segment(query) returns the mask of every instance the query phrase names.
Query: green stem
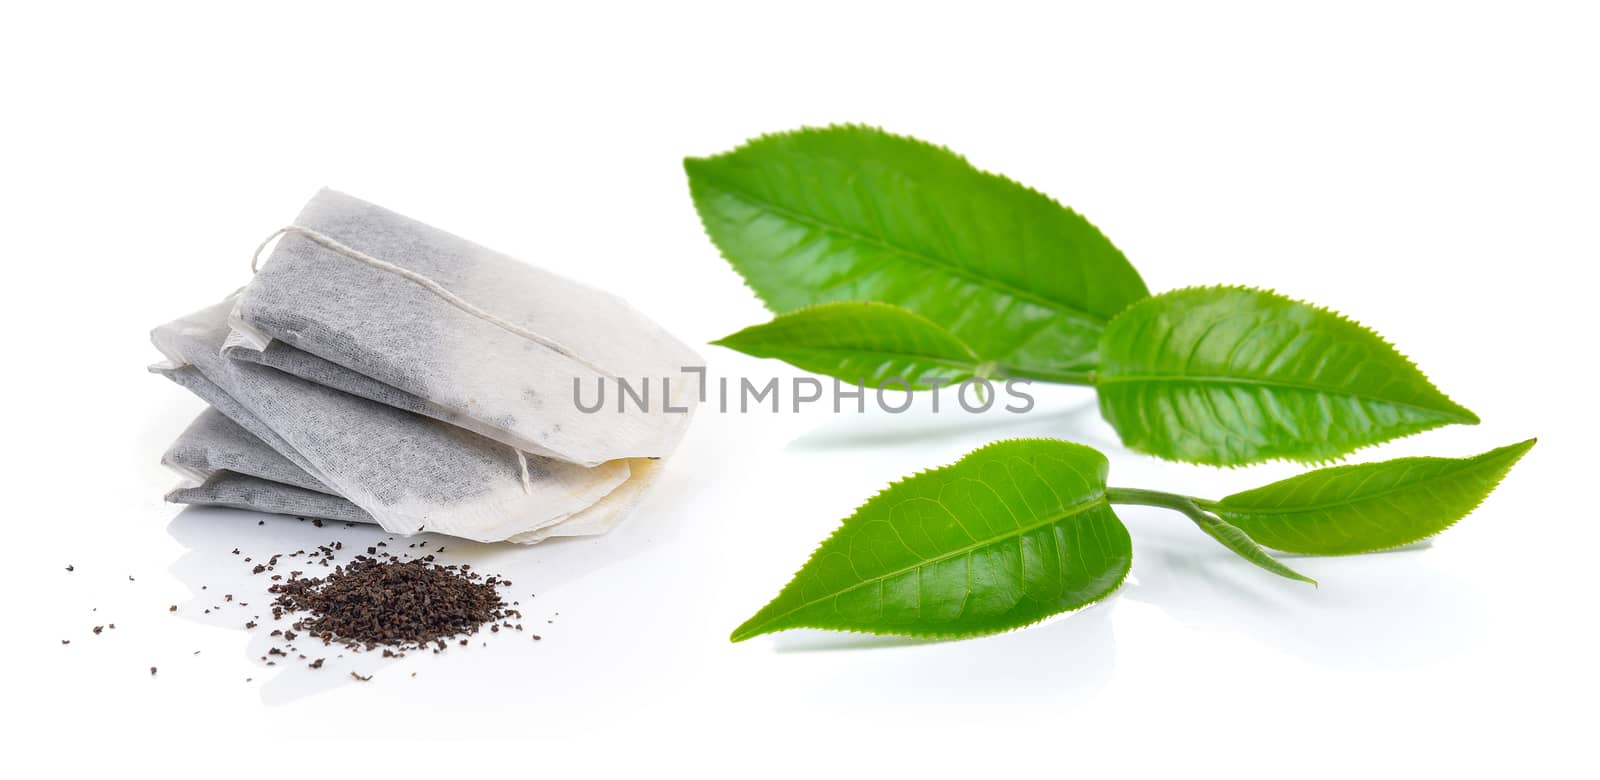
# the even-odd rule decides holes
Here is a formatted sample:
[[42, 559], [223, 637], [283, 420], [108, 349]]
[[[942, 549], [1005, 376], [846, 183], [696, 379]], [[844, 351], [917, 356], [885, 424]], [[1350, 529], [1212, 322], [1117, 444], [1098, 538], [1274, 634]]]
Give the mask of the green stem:
[[1079, 372], [1033, 369], [1003, 365], [999, 365], [996, 370], [999, 375], [1009, 378], [1026, 379], [1059, 384], [1095, 387], [1096, 379], [1093, 372]]
[[1139, 505], [1165, 508], [1181, 512], [1197, 522], [1211, 519], [1210, 515], [1199, 506], [1194, 498], [1165, 492], [1134, 488], [1109, 487], [1106, 492], [1107, 499], [1113, 504]]
[[1111, 503], [1149, 506], [1174, 510], [1185, 514], [1204, 532], [1218, 542], [1254, 565], [1280, 576], [1316, 585], [1315, 580], [1300, 574], [1272, 557], [1242, 530], [1231, 525], [1221, 518], [1206, 511], [1191, 497], [1145, 489], [1112, 487], [1107, 489], [1106, 496]]

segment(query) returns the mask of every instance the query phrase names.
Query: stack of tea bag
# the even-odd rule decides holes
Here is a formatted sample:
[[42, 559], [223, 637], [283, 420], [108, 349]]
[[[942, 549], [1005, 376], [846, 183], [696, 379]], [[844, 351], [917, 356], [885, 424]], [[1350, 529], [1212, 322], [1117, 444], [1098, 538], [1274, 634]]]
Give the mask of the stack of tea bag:
[[536, 542], [550, 537], [601, 534], [616, 525], [637, 503], [683, 435], [702, 391], [703, 364], [695, 353], [621, 300], [342, 193], [324, 190], [307, 205], [245, 288], [211, 306], [156, 328], [151, 338], [168, 360], [152, 368], [210, 403], [162, 457], [186, 482], [167, 496], [176, 503], [230, 506], [308, 517], [377, 523], [391, 533], [438, 532], [480, 541]]

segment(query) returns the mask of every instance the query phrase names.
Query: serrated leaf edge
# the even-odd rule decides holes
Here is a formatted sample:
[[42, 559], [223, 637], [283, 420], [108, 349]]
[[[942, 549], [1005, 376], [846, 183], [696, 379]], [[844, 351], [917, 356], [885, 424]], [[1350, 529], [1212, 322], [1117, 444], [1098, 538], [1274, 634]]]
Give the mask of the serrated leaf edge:
[[[842, 130], [869, 131], [912, 144], [948, 154], [980, 175], [988, 176], [1043, 199], [1080, 220], [1115, 249], [1117, 245], [1095, 224], [1082, 214], [1045, 193], [1002, 174], [976, 166], [965, 156], [945, 146], [908, 135], [896, 133], [865, 123], [831, 123], [824, 125], [805, 125], [789, 130], [764, 133], [748, 139], [729, 150], [708, 156], [690, 156], [683, 159], [683, 167], [690, 184], [691, 200], [706, 238], [717, 250], [719, 255], [740, 278], [744, 286], [770, 311], [776, 314], [784, 313], [777, 308], [760, 291], [755, 289], [733, 259], [711, 233], [698, 199], [694, 197], [694, 176], [693, 165], [733, 156], [761, 144], [806, 133]], [[1069, 310], [1076, 316], [1104, 327], [1112, 319], [1053, 301], [1051, 306]], [[1150, 295], [1148, 284], [1130, 262], [1129, 267], [1145, 292], [1142, 300]]]
[[[1498, 488], [1513, 468], [1538, 442], [1537, 436], [1517, 443], [1496, 448], [1474, 455], [1448, 460], [1464, 461], [1521, 448], [1520, 452], [1506, 462], [1482, 496], [1457, 516], [1433, 533], [1400, 543], [1345, 553], [1315, 554], [1281, 550], [1263, 542], [1257, 542], [1268, 548], [1295, 555], [1305, 555], [1317, 557], [1342, 557], [1377, 553], [1400, 549], [1434, 538], [1449, 530], [1462, 520], [1474, 513]], [[1419, 456], [1415, 458], [1403, 458], [1374, 462], [1370, 464], [1349, 464], [1332, 468], [1346, 469], [1397, 461], [1430, 458], [1435, 456]], [[1224, 500], [1194, 500], [1197, 504], [1208, 511], [1215, 512]], [[1290, 477], [1278, 482], [1296, 478]]]
[[1333, 309], [1281, 293], [1272, 288], [1243, 285], [1217, 284], [1187, 286], [1161, 292], [1132, 303], [1110, 321], [1105, 330], [1134, 308], [1157, 298], [1184, 292], [1203, 291], [1233, 291], [1263, 293], [1293, 303], [1307, 307], [1360, 329], [1388, 348], [1408, 366], [1414, 370], [1435, 391], [1463, 415], [1459, 420], [1440, 420], [1414, 431], [1394, 436], [1372, 443], [1355, 445], [1331, 456], [1318, 458], [1308, 457], [1279, 456], [1239, 463], [1222, 463], [1174, 458], [1163, 454], [1127, 445], [1129, 449], [1167, 462], [1235, 469], [1267, 463], [1285, 462], [1318, 467], [1336, 466], [1350, 455], [1365, 449], [1405, 439], [1453, 424], [1477, 425], [1482, 421], [1477, 415], [1457, 402], [1436, 385], [1412, 359], [1387, 339], [1373, 329]]

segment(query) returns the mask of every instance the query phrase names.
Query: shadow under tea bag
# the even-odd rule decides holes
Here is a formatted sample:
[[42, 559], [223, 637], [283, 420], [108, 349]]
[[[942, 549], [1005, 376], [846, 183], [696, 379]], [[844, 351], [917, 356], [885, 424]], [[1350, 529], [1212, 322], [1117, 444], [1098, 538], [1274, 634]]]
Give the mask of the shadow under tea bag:
[[310, 476], [372, 515], [388, 531], [400, 534], [433, 531], [481, 541], [497, 541], [537, 531], [571, 517], [598, 502], [628, 480], [631, 472], [629, 461], [619, 460], [589, 468], [538, 457], [524, 457], [512, 448], [451, 425], [324, 387], [264, 366], [230, 360], [220, 354], [228, 331], [227, 316], [235, 302], [231, 299], [155, 329], [151, 338], [170, 362], [154, 369], [183, 385], [307, 472]]
[[[620, 458], [659, 458], [670, 454], [683, 435], [700, 392], [699, 356], [616, 296], [571, 281], [343, 193], [324, 189], [310, 201], [240, 296], [230, 321], [235, 331], [227, 343], [230, 357], [266, 364], [308, 380], [452, 423], [527, 452], [591, 466]], [[580, 387], [586, 407], [605, 395], [604, 407], [586, 414], [578, 405]], [[619, 381], [627, 382], [631, 395], [624, 405]]]
[[[177, 438], [162, 462], [185, 477], [187, 482], [167, 494], [166, 500], [173, 503], [226, 507], [351, 522], [375, 523], [370, 515], [346, 499], [340, 498], [294, 463], [215, 409], [209, 407]], [[630, 478], [593, 505], [553, 525], [507, 538], [508, 542], [535, 543], [547, 538], [604, 534], [616, 525], [636, 504], [655, 476], [659, 462], [646, 459], [629, 460]]]

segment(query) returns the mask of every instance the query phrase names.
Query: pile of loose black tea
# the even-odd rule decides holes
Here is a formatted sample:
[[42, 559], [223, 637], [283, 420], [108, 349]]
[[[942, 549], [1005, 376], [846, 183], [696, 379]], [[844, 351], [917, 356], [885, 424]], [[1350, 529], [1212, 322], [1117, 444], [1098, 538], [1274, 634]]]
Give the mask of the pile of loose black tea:
[[272, 585], [274, 619], [293, 613], [309, 613], [292, 624], [294, 630], [353, 649], [374, 649], [380, 646], [397, 650], [419, 649], [432, 644], [436, 652], [445, 648], [447, 639], [476, 633], [487, 624], [498, 630], [499, 624], [521, 615], [503, 602], [496, 589], [512, 583], [493, 575], [486, 577], [471, 571], [470, 565], [440, 565], [432, 555], [408, 561], [382, 554], [359, 557], [322, 578], [293, 578]]

